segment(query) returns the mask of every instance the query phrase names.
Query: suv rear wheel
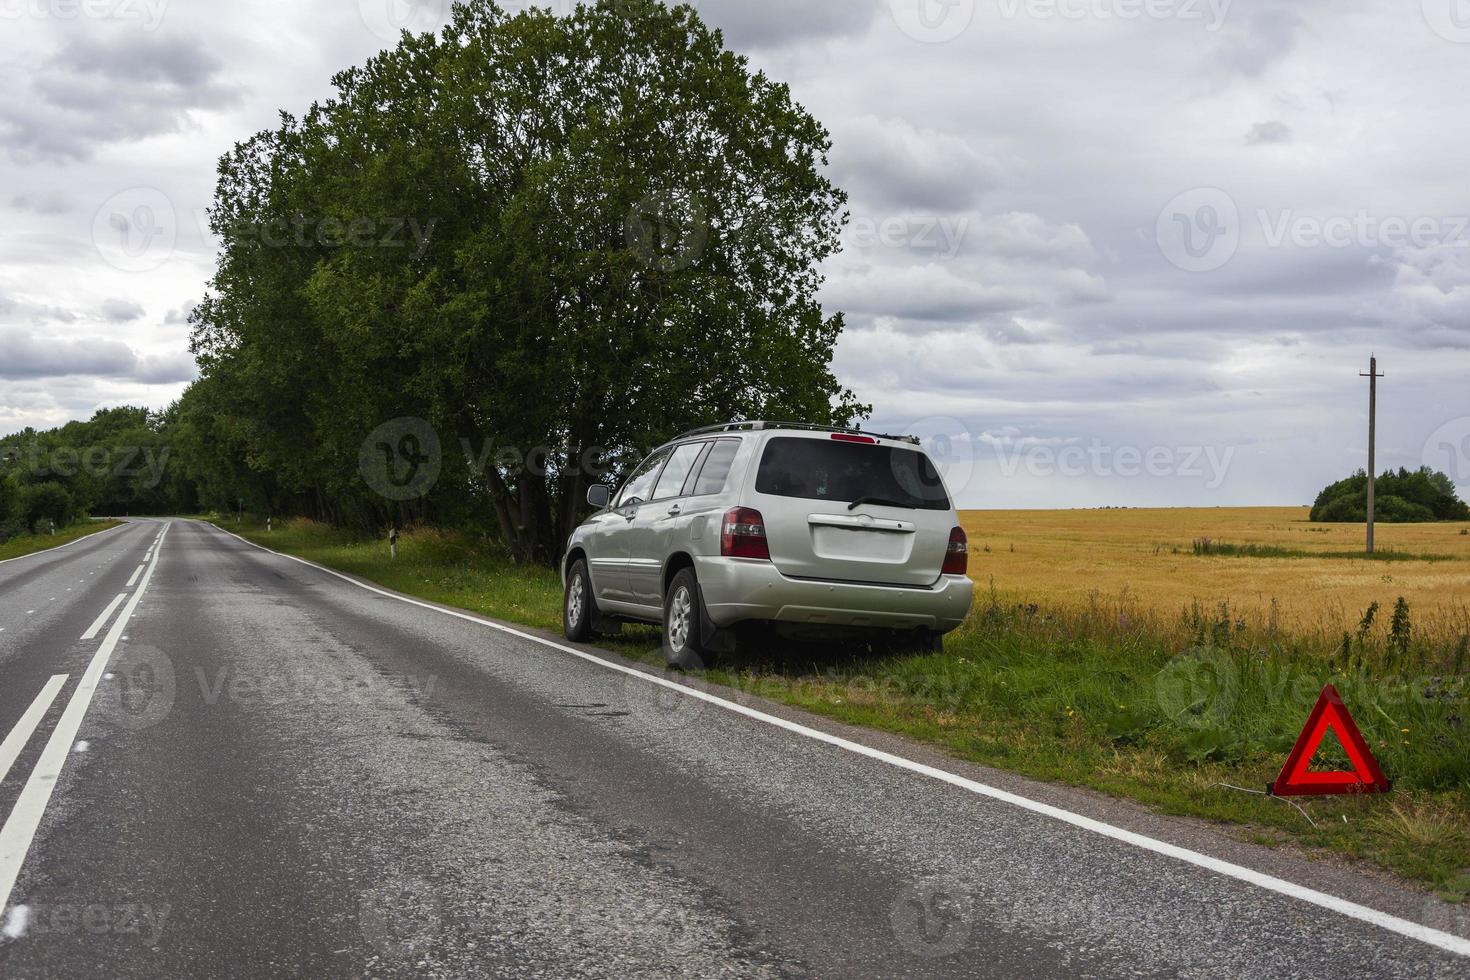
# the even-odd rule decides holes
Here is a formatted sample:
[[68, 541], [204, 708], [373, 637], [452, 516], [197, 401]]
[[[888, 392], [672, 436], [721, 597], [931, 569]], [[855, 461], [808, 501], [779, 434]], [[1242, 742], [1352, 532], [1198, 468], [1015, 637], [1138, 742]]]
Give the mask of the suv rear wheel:
[[686, 568], [676, 574], [665, 595], [664, 612], [663, 649], [668, 666], [686, 670], [703, 669], [707, 664], [709, 651], [702, 644], [703, 623], [697, 581], [693, 569]]

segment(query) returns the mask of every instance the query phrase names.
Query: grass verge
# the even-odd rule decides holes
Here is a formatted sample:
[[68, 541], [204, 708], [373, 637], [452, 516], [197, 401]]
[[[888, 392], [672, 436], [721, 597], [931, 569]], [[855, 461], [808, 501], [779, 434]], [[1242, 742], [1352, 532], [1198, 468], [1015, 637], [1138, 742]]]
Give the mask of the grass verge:
[[54, 535], [46, 534], [31, 534], [14, 537], [0, 544], [0, 560], [6, 560], [54, 548], [86, 536], [104, 531], [119, 525], [121, 521], [99, 520], [77, 524], [58, 530]]
[[[1034, 604], [1005, 602], [993, 591], [978, 598], [972, 619], [936, 654], [887, 657], [864, 651], [802, 647], [751, 655], [707, 674], [707, 679], [853, 724], [905, 734], [945, 748], [965, 760], [1131, 798], [1166, 812], [1236, 825], [1243, 839], [1366, 860], [1431, 887], [1449, 902], [1470, 900], [1470, 687], [1466, 643], [1416, 639], [1407, 609], [1389, 624], [1372, 615], [1339, 647], [1316, 638], [1245, 632], [1225, 608], [1207, 615], [1198, 604], [1170, 622], [1140, 614], [1127, 598], [1078, 610], [1044, 610]], [[427, 529], [403, 535], [398, 560], [390, 562], [386, 545], [300, 520], [271, 532], [249, 521], [220, 523], [251, 540], [425, 599], [542, 629], [559, 629], [561, 592], [555, 572], [510, 565], [490, 543]], [[1390, 796], [1301, 800], [1302, 811], [1258, 793], [1273, 779], [1324, 682], [1339, 688], [1396, 789]], [[660, 664], [657, 631], [633, 627], [604, 645], [636, 659]], [[1323, 745], [1317, 765], [1345, 764], [1339, 745]]]

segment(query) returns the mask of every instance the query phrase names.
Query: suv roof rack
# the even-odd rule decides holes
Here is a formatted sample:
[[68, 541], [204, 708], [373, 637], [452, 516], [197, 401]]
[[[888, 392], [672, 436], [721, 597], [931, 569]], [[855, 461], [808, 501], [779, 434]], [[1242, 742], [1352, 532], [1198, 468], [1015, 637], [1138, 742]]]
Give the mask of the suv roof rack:
[[865, 435], [875, 438], [906, 442], [915, 445], [921, 445], [920, 437], [908, 435], [898, 435], [870, 432], [866, 432], [858, 428], [832, 426], [807, 423], [760, 420], [731, 422], [697, 428], [680, 434], [672, 442], [697, 436], [736, 431], [759, 431], [785, 429]]

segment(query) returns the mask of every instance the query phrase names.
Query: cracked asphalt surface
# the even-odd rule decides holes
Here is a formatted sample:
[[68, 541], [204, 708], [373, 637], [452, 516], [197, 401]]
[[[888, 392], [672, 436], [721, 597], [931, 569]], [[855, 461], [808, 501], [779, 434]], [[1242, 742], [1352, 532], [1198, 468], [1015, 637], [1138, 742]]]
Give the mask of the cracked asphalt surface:
[[[122, 631], [22, 866], [0, 929], [0, 977], [907, 977], [1118, 976], [1467, 977], [1470, 960], [1364, 923], [812, 740], [499, 630], [382, 596], [194, 522], [172, 521], [141, 602]], [[0, 738], [9, 733], [52, 675], [68, 674], [67, 685], [0, 785], [0, 815], [11, 813], [66, 702], [103, 639], [78, 640], [139, 565], [161, 525], [141, 520], [57, 551], [0, 567]], [[1196, 824], [1168, 820], [1098, 797], [962, 765], [892, 737], [860, 733], [742, 697], [740, 702], [1464, 936], [1467, 915], [1381, 879], [1252, 847]]]

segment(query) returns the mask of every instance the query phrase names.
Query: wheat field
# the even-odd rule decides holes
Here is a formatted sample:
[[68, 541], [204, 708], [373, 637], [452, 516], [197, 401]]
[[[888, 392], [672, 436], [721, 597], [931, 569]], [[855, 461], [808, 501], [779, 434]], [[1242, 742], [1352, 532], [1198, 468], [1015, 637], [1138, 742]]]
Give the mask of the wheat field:
[[[1101, 604], [1154, 617], [1173, 616], [1198, 605], [1214, 611], [1227, 602], [1232, 615], [1257, 626], [1333, 636], [1354, 628], [1371, 602], [1390, 610], [1400, 596], [1409, 602], [1417, 629], [1447, 639], [1463, 635], [1470, 626], [1470, 535], [1470, 524], [1377, 525], [1377, 551], [1396, 557], [1427, 556], [1425, 560], [1372, 561], [1348, 555], [1364, 551], [1364, 526], [1310, 523], [1307, 508], [1285, 508], [1129, 509], [1058, 511], [966, 511], [960, 516], [971, 541], [970, 573], [980, 591], [993, 590], [1003, 602], [1076, 607]], [[1195, 542], [1204, 538], [1217, 545], [1278, 548], [1304, 556], [1278, 557], [1196, 554]]]

